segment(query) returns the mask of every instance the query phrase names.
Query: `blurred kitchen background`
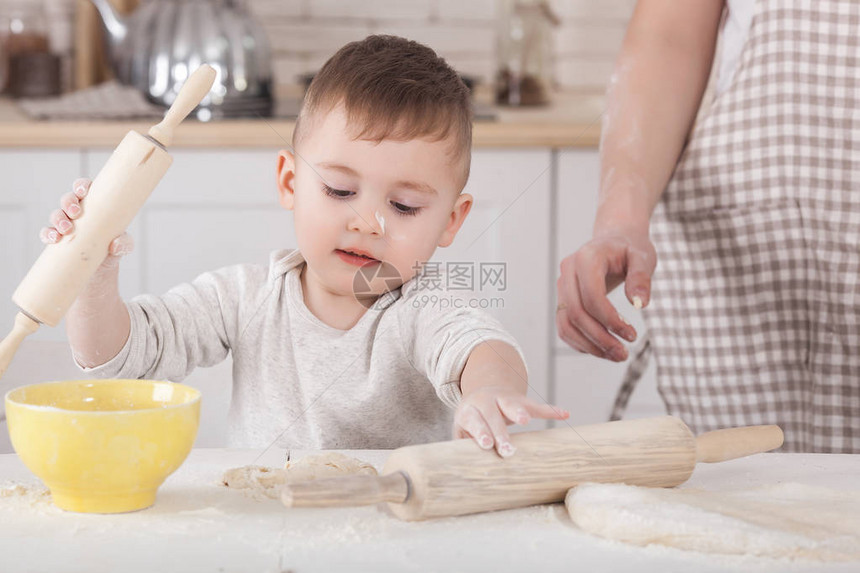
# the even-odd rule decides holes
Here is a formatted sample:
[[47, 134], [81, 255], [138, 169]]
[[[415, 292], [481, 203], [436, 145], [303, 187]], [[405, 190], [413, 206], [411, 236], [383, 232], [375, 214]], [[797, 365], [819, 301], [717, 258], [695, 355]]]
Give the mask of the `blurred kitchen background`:
[[[248, 47], [247, 56], [268, 61], [271, 75], [223, 66], [221, 102], [255, 89], [274, 98], [275, 115], [251, 113], [223, 119], [202, 109], [180, 127], [170, 151], [175, 162], [129, 229], [137, 248], [123, 262], [119, 288], [126, 299], [141, 293], [160, 293], [207, 270], [244, 262], [266, 263], [270, 250], [295, 247], [291, 216], [277, 206], [275, 181], [276, 151], [287, 146], [302, 93], [302, 82], [342, 45], [374, 33], [396, 34], [417, 40], [435, 49], [476, 86], [472, 174], [466, 189], [477, 201], [454, 244], [433, 257], [438, 264], [470, 267], [473, 282], [464, 294], [500, 319], [522, 344], [527, 359], [532, 396], [570, 409], [572, 424], [598, 423], [607, 419], [627, 366], [578, 354], [556, 337], [556, 281], [560, 262], [590, 238], [599, 181], [599, 138], [605, 88], [635, 1], [623, 0], [250, 0], [246, 3], [213, 0], [109, 0], [118, 13], [161, 15], [167, 33], [149, 42], [148, 48], [127, 50], [147, 62], [152, 50], [160, 50], [204, 29], [199, 12], [174, 30], [168, 4], [248, 8], [244, 16], [231, 16], [225, 24], [242, 21], [262, 32], [264, 38], [231, 42]], [[0, 0], [0, 63], [0, 75], [9, 80], [0, 101], [0, 290], [0, 328], [10, 328], [15, 311], [12, 293], [42, 249], [37, 233], [77, 176], [95, 177], [123, 135], [131, 129], [145, 132], [163, 111], [152, 103], [170, 98], [170, 87], [193, 65], [173, 64], [171, 80], [144, 78], [143, 88], [122, 88], [113, 80], [99, 16], [89, 0]], [[74, 367], [62, 326], [44, 327], [25, 342], [0, 384], [0, 392], [32, 382], [86, 377]], [[196, 370], [185, 382], [204, 390], [199, 446], [223, 446], [231, 376], [229, 359], [216, 367]], [[662, 414], [652, 364], [631, 400], [627, 418]], [[640, 316], [618, 291], [610, 297], [624, 316], [642, 332]], [[502, 281], [483, 282], [482, 265], [503, 269]], [[6, 431], [0, 431], [0, 452], [11, 451]]]
[[[244, 4], [265, 30], [272, 49], [272, 68], [276, 85], [296, 84], [300, 76], [316, 71], [332, 53], [344, 44], [377, 33], [402, 35], [430, 45], [462, 73], [490, 84], [496, 71], [496, 35], [505, 0], [247, 0]], [[551, 54], [556, 83], [560, 88], [602, 92], [607, 81], [635, 0], [550, 0], [548, 4], [558, 19]], [[75, 58], [90, 60], [97, 50], [98, 36], [94, 10], [87, 0], [0, 0], [0, 34], [8, 33], [9, 21], [16, 13], [30, 15], [20, 25], [30, 26], [35, 34], [45, 33], [50, 52], [60, 56], [62, 73], [61, 89], [65, 92], [100, 78], [97, 73], [86, 75], [90, 62], [79, 62], [76, 86]], [[118, 10], [126, 13], [148, 0], [110, 0]], [[40, 10], [44, 16], [43, 23], [38, 22]]]

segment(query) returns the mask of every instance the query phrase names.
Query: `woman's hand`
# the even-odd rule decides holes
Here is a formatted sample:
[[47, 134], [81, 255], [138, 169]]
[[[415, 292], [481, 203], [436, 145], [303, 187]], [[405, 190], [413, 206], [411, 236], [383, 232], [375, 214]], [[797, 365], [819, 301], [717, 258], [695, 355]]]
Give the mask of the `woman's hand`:
[[608, 293], [621, 283], [625, 282], [625, 295], [636, 308], [642, 308], [649, 303], [651, 277], [656, 266], [656, 251], [646, 231], [621, 230], [601, 233], [562, 261], [560, 278], [557, 283], [559, 305], [556, 314], [557, 331], [561, 339], [576, 350], [618, 362], [626, 360], [628, 351], [616, 336], [630, 342], [636, 340], [637, 332], [619, 313], [608, 299]]
[[673, 2], [669, 0], [639, 0], [631, 17], [614, 71], [608, 84], [606, 108], [601, 131], [599, 197], [593, 239], [562, 261], [558, 288], [558, 309], [556, 319], [559, 336], [573, 348], [600, 357], [620, 362], [627, 358], [627, 351], [621, 340], [634, 341], [637, 335], [607, 299], [607, 293], [624, 281], [627, 299], [636, 307], [648, 306], [650, 296], [650, 282], [656, 263], [656, 253], [648, 235], [650, 217], [668, 183], [686, 142], [704, 94], [712, 64], [725, 0], [703, 0], [699, 2]]

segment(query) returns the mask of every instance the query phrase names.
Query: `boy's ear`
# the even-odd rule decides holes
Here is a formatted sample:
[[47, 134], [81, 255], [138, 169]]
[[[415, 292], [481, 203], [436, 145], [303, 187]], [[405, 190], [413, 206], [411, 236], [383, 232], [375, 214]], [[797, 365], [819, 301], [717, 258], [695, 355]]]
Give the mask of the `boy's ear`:
[[295, 187], [295, 159], [293, 154], [286, 150], [281, 150], [278, 155], [277, 172], [277, 180], [279, 195], [279, 203], [286, 209], [293, 210]]
[[440, 247], [447, 247], [451, 244], [471, 209], [473, 202], [473, 198], [470, 194], [462, 193], [458, 198], [454, 205], [446, 227], [440, 238], [438, 245]]

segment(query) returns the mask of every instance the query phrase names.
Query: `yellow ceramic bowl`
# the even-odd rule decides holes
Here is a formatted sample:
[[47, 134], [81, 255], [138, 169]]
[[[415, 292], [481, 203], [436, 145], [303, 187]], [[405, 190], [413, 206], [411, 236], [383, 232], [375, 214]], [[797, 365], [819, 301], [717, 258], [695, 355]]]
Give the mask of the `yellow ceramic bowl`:
[[194, 443], [199, 423], [200, 391], [181, 384], [140, 380], [79, 380], [36, 384], [15, 389], [6, 394], [5, 403], [9, 432], [12, 444], [23, 463], [49, 487], [55, 504], [65, 510], [90, 513], [118, 513], [142, 509], [154, 505], [157, 487], [183, 463]]

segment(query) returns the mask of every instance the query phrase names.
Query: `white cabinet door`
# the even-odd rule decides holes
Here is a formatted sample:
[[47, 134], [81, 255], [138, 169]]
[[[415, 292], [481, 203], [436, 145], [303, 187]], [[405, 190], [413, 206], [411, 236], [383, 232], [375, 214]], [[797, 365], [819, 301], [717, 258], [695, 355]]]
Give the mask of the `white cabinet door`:
[[[556, 358], [553, 363], [556, 396], [559, 404], [572, 412], [571, 419], [574, 424], [604, 422], [608, 419], [613, 401], [629, 362], [619, 364], [587, 355], [580, 354], [569, 347], [555, 334], [552, 342]], [[591, 238], [596, 210], [599, 184], [599, 156], [597, 150], [566, 150], [559, 153], [557, 188], [558, 193], [556, 219], [557, 237], [553, 284], [558, 276], [561, 260], [573, 253]], [[632, 395], [625, 418], [662, 415], [665, 411], [656, 389], [656, 371], [652, 363]], [[641, 340], [645, 326], [639, 314], [625, 298], [622, 287], [610, 294], [610, 299], [619, 311], [636, 329]], [[627, 346], [630, 351], [637, 347], [635, 343]]]
[[[274, 249], [295, 247], [292, 214], [282, 209], [278, 202], [276, 182], [277, 150], [183, 150], [171, 150], [174, 161], [167, 173], [144, 206], [130, 230], [136, 244], [135, 251], [123, 261], [120, 282], [121, 294], [127, 299], [142, 293], [161, 294], [178, 284], [192, 280], [200, 273], [239, 263], [268, 263], [268, 254]], [[183, 382], [198, 388], [203, 392], [200, 428], [195, 446], [200, 447], [220, 447], [226, 442], [226, 419], [232, 391], [231, 358], [211, 368], [198, 368]], [[91, 150], [86, 155], [87, 172], [93, 178], [108, 159], [110, 150]]]
[[[441, 263], [440, 269], [472, 271], [473, 288], [462, 292], [476, 305], [497, 317], [520, 343], [526, 356], [532, 398], [542, 401], [550, 397], [548, 373], [551, 343], [550, 318], [550, 276], [552, 272], [549, 255], [550, 237], [550, 203], [552, 174], [551, 153], [547, 148], [474, 151], [470, 179], [464, 192], [474, 195], [474, 206], [453, 244], [447, 248], [438, 250], [432, 261]], [[535, 423], [530, 429], [544, 427], [543, 423]], [[501, 285], [497, 279], [505, 279]]]
[[[143, 208], [131, 230], [136, 243], [135, 252], [124, 261], [121, 274], [122, 296], [129, 298], [142, 292], [159, 294], [180, 283], [190, 281], [203, 272], [234, 264], [253, 262], [268, 264], [268, 252], [280, 248], [294, 248], [292, 214], [282, 209], [278, 203], [276, 180], [277, 150], [231, 150], [176, 150], [171, 152], [174, 162]], [[93, 177], [109, 158], [109, 150], [100, 150], [87, 153], [88, 171]]]
[[[4, 331], [11, 327], [14, 314], [18, 311], [10, 299], [14, 291], [43, 248], [38, 236], [39, 230], [46, 225], [51, 211], [58, 208], [61, 195], [71, 190], [73, 181], [82, 174], [80, 151], [17, 151], [5, 150], [0, 153], [0, 170], [3, 174], [3, 185], [0, 191], [0, 261], [3, 265], [3, 270], [0, 274], [0, 316], [4, 322], [0, 326]], [[30, 338], [38, 340], [63, 340], [65, 336], [63, 324], [55, 328], [43, 327]]]
[[28, 233], [30, 227], [28, 223], [28, 206], [8, 201], [8, 197], [0, 196], [0, 259], [3, 269], [0, 273], [0, 310], [2, 337], [12, 326], [14, 316], [18, 309], [12, 301], [12, 294], [24, 276], [29, 265], [33, 259], [28, 255], [29, 247], [27, 243], [34, 241], [34, 236]]
[[[5, 150], [0, 153], [0, 170], [3, 174], [3, 184], [0, 190], [0, 263], [2, 267], [0, 274], [0, 339], [11, 329], [17, 308], [12, 301], [13, 293], [43, 248], [38, 236], [40, 228], [47, 225], [49, 213], [58, 207], [60, 196], [71, 189], [72, 181], [82, 173], [81, 158], [79, 151], [23, 151]], [[43, 326], [24, 343], [0, 383], [0, 395], [17, 386], [63, 378], [74, 369], [65, 341], [64, 324], [54, 328]], [[67, 349], [61, 353], [48, 356], [41, 352], [28, 352], [33, 344], [48, 344]], [[4, 422], [0, 426], [0, 454], [11, 451]]]

